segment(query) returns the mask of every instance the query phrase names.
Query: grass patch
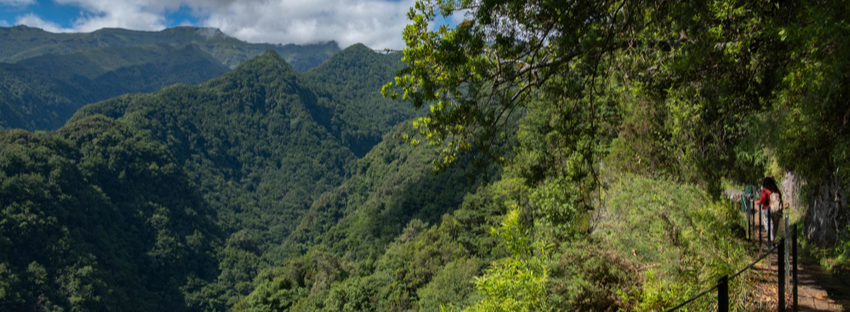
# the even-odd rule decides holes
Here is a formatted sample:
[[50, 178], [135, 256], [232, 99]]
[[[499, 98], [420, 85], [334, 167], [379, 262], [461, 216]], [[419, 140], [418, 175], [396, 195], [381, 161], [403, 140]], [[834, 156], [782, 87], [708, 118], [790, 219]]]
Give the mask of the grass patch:
[[[605, 209], [593, 235], [607, 242], [618, 256], [629, 261], [636, 269], [641, 281], [639, 285], [620, 293], [622, 299], [629, 302], [627, 310], [644, 311], [661, 310], [672, 307], [700, 292], [713, 286], [722, 276], [734, 274], [754, 260], [748, 250], [750, 245], [743, 236], [744, 219], [739, 204], [726, 200], [715, 201], [710, 198], [706, 191], [695, 186], [668, 180], [661, 180], [632, 176], [621, 176], [604, 194]], [[729, 282], [731, 309], [755, 310], [762, 305], [751, 284], [756, 278], [756, 272], [749, 271]], [[699, 311], [716, 309], [716, 290], [689, 305], [681, 311]]]

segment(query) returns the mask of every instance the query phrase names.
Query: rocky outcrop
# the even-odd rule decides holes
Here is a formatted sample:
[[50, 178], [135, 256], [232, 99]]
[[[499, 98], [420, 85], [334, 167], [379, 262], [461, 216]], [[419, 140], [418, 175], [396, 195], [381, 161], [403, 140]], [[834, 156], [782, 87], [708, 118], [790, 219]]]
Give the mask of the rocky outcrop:
[[812, 189], [809, 197], [805, 220], [805, 234], [810, 241], [819, 246], [825, 247], [833, 245], [837, 239], [845, 240], [848, 235], [848, 221], [850, 221], [850, 209], [848, 209], [848, 205], [846, 193], [847, 186], [842, 185], [842, 180], [836, 175], [821, 185]]
[[786, 172], [779, 186], [782, 193], [784, 203], [794, 209], [806, 208], [805, 196], [803, 194], [803, 189], [805, 182], [801, 177], [791, 172]]

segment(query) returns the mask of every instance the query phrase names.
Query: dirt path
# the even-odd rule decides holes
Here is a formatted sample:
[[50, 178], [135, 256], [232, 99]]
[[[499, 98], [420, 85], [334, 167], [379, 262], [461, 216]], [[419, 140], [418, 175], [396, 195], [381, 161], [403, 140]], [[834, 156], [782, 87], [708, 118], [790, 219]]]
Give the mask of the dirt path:
[[[828, 272], [813, 259], [799, 255], [798, 268], [798, 276], [799, 280], [798, 289], [799, 311], [850, 311], [850, 280], [846, 281]], [[761, 288], [765, 290], [765, 293], [772, 294], [773, 302], [777, 301], [777, 263], [776, 250], [768, 257], [770, 265], [764, 260], [755, 266], [755, 270], [763, 272], [767, 278], [759, 281]], [[787, 289], [786, 302], [790, 308], [786, 311], [792, 311], [791, 289]], [[766, 239], [764, 231], [762, 231], [762, 242]], [[762, 246], [760, 254], [768, 250]]]
[[801, 257], [801, 263], [798, 264], [798, 276], [800, 280], [798, 288], [798, 295], [800, 311], [850, 311], [850, 296], [848, 296], [848, 287], [846, 283], [835, 276], [825, 271], [819, 264], [812, 260]]

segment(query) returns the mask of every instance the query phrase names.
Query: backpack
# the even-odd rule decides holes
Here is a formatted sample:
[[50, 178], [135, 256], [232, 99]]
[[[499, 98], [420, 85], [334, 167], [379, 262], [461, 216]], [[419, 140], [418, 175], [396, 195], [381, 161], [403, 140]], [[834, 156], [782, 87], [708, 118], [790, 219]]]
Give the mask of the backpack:
[[769, 203], [771, 213], [777, 213], [781, 211], [783, 207], [782, 202], [781, 196], [779, 192], [771, 192], [769, 199], [770, 205]]

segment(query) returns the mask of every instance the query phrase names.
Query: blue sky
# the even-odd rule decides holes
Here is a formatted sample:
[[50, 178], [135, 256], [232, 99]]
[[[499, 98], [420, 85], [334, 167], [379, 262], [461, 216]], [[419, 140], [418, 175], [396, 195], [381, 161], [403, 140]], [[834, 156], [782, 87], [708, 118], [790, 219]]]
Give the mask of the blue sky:
[[0, 27], [23, 24], [53, 32], [88, 32], [107, 27], [116, 27], [139, 30], [159, 30], [169, 27], [188, 25], [220, 28], [226, 34], [250, 42], [293, 43], [299, 44], [335, 40], [343, 47], [356, 43], [363, 43], [375, 49], [391, 48], [398, 49], [404, 45], [400, 34], [408, 22], [406, 14], [415, 0], [0, 0]]
[[[74, 25], [74, 21], [83, 16], [99, 15], [88, 11], [79, 6], [70, 4], [58, 4], [53, 1], [37, 1], [30, 5], [9, 5], [0, 0], [0, 24], [5, 23], [4, 25], [15, 25], [18, 17], [33, 14], [40, 17], [44, 20], [52, 22], [63, 28], [72, 29]], [[199, 21], [197, 16], [193, 15], [190, 7], [184, 5], [175, 10], [167, 10], [163, 11], [167, 27], [172, 27], [184, 25], [198, 25]]]
[[48, 20], [54, 21], [58, 23], [63, 24], [67, 27], [72, 19], [81, 14], [79, 8], [65, 5], [58, 5], [52, 2], [45, 2], [43, 3], [36, 3], [32, 5], [24, 6], [8, 5], [2, 6], [2, 11], [0, 11], [0, 20], [6, 21], [6, 24], [10, 24], [14, 22], [17, 16], [23, 15], [27, 13], [33, 13], [42, 16]]

